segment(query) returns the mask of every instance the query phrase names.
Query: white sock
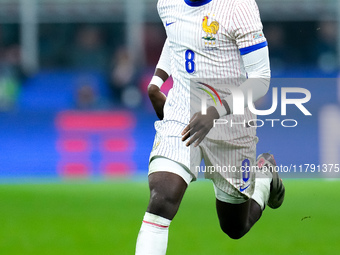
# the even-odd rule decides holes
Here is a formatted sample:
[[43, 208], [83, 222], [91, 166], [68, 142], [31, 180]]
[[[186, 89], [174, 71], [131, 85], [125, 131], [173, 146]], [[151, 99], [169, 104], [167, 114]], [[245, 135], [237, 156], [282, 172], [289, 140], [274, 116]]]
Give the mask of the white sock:
[[270, 185], [272, 178], [271, 173], [268, 174], [268, 173], [265, 174], [261, 172], [257, 172], [256, 175], [254, 192], [252, 198], [254, 200], [259, 204], [262, 210], [264, 210], [265, 206], [267, 203], [269, 198], [270, 192]]
[[166, 253], [168, 238], [168, 230], [171, 220], [146, 212], [144, 216], [142, 225], [138, 235], [136, 247], [136, 255], [165, 255]]

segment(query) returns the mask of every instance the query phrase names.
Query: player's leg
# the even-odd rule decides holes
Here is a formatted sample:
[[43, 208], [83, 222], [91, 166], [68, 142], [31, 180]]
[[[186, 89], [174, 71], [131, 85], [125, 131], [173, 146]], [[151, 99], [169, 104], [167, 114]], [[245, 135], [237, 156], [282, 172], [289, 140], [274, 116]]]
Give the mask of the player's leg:
[[186, 189], [192, 178], [191, 174], [186, 170], [184, 166], [167, 158], [159, 157], [151, 161], [149, 168], [149, 176], [150, 198], [148, 207], [143, 219], [143, 222], [137, 239], [136, 254], [141, 255], [162, 255], [166, 253], [169, 225], [176, 214]]
[[229, 140], [206, 139], [201, 146], [204, 159], [207, 165], [214, 166], [218, 165], [224, 167], [228, 171], [222, 171], [219, 173], [212, 173], [207, 177], [213, 179], [216, 197], [216, 207], [221, 229], [232, 238], [236, 239], [240, 238], [248, 232], [254, 224], [258, 221], [269, 198], [272, 175], [270, 172], [253, 171], [256, 169], [256, 149], [257, 137], [252, 134], [231, 141]]
[[177, 212], [185, 191], [188, 185], [181, 176], [170, 172], [156, 172], [149, 175], [150, 200], [148, 205], [147, 212], [153, 214], [172, 220]]
[[[244, 236], [251, 228], [260, 218], [267, 202], [270, 194], [270, 190], [271, 176], [266, 176], [261, 174], [256, 177], [254, 182], [247, 188], [249, 189], [253, 188], [250, 186], [254, 185], [254, 192], [252, 198], [243, 198], [235, 197], [235, 194], [231, 195], [224, 192], [215, 186], [216, 202], [216, 207], [219, 220], [221, 228], [228, 236], [234, 239], [238, 239]], [[240, 189], [237, 190], [241, 193]]]
[[221, 229], [232, 238], [237, 239], [245, 235], [258, 220], [259, 220], [266, 205], [274, 209], [280, 207], [284, 201], [285, 189], [283, 183], [275, 169], [276, 163], [273, 156], [267, 153], [264, 153], [259, 156], [257, 160], [258, 171], [256, 173], [254, 192], [252, 197], [246, 201], [242, 202], [242, 199], [236, 199], [215, 187], [217, 213], [219, 218]]
[[156, 121], [155, 126], [157, 132], [155, 138], [153, 148], [150, 155], [149, 174], [150, 199], [148, 207], [143, 219], [142, 225], [138, 235], [136, 247], [136, 254], [141, 255], [165, 255], [167, 247], [169, 225], [176, 214], [186, 189], [190, 182], [197, 177], [196, 174], [190, 171], [190, 166], [191, 160], [190, 155], [195, 155], [194, 159], [201, 160], [201, 156], [199, 148], [189, 149], [181, 140], [181, 136], [177, 135], [186, 127], [180, 123], [174, 122], [170, 122]]
[[239, 203], [232, 203], [226, 202], [216, 198], [216, 205], [217, 213], [219, 220], [220, 226], [223, 232], [227, 234], [230, 237], [234, 239], [238, 239], [244, 236], [251, 228], [260, 218], [262, 214], [262, 210], [259, 204], [252, 199], [249, 199], [243, 202]]

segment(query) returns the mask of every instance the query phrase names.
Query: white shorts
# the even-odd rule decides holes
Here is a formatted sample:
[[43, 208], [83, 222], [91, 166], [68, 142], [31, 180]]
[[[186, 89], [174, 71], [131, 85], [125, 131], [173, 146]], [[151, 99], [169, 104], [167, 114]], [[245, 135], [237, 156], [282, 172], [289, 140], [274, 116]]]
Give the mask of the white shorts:
[[[186, 182], [188, 186], [194, 178], [193, 176], [187, 168], [179, 163], [164, 157], [156, 157], [150, 162], [149, 167], [149, 176], [151, 173], [164, 171], [166, 172], [170, 172], [178, 175], [182, 177], [185, 182]], [[242, 198], [237, 198], [228, 194], [228, 193], [223, 192], [221, 189], [217, 188], [215, 184], [213, 184], [215, 193], [216, 200], [217, 199], [221, 201], [233, 204], [239, 204], [244, 202], [247, 201], [247, 198], [241, 197]]]
[[[243, 166], [253, 167], [256, 163], [256, 145], [258, 138], [254, 135], [246, 135], [236, 139], [230, 140], [216, 140], [206, 137], [198, 147], [191, 146], [186, 147], [180, 134], [186, 125], [176, 122], [156, 122], [155, 126], [157, 131], [152, 151], [150, 157], [150, 165], [149, 174], [159, 171], [166, 171], [175, 173], [182, 177], [188, 184], [198, 178], [199, 174], [204, 174], [204, 177], [213, 181], [215, 188], [215, 193], [217, 198], [222, 201], [234, 203], [241, 203], [250, 198], [253, 194], [255, 183], [255, 173], [241, 171]], [[200, 166], [202, 159], [204, 159], [205, 167]]]
[[151, 173], [164, 171], [166, 172], [170, 172], [178, 175], [182, 177], [185, 182], [189, 185], [193, 179], [194, 177], [188, 169], [183, 165], [177, 162], [167, 158], [158, 156], [153, 158], [149, 165], [149, 176]]

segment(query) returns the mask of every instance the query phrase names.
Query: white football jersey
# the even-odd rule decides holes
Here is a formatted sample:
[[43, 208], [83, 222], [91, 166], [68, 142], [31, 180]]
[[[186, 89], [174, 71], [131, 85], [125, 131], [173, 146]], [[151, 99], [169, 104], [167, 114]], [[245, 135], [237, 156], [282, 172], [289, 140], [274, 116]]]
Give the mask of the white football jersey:
[[[174, 83], [168, 95], [164, 110], [164, 121], [173, 121], [187, 125], [190, 119], [190, 109], [194, 104], [192, 87], [189, 82], [195, 79], [212, 79], [218, 83], [222, 81], [234, 83], [235, 79], [239, 82], [246, 79], [246, 75], [241, 56], [267, 46], [266, 38], [264, 36], [258, 8], [255, 0], [202, 0], [194, 2], [187, 0], [158, 0], [158, 11], [165, 28], [167, 36], [166, 46], [170, 53], [170, 68]], [[234, 125], [232, 129], [228, 125], [222, 126], [212, 129], [208, 136], [218, 137], [229, 140], [248, 135], [254, 136], [256, 132], [255, 128], [246, 128], [242, 125]], [[246, 120], [257, 119], [246, 107], [244, 115], [232, 115], [221, 117], [235, 123], [242, 123]], [[228, 90], [210, 83], [222, 100], [228, 95]], [[170, 130], [166, 133], [180, 136], [179, 130]], [[201, 104], [201, 99], [198, 94], [196, 104]], [[214, 103], [212, 99], [207, 102], [208, 106]], [[197, 93], [205, 93], [201, 88]], [[219, 137], [222, 132], [225, 137]]]

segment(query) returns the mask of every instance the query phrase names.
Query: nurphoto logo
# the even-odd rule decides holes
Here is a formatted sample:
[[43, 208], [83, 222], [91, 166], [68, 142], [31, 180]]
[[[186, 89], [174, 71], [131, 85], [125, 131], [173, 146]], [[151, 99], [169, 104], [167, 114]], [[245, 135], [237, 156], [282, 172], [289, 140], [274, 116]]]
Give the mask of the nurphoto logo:
[[[270, 108], [266, 110], [262, 110], [256, 109], [253, 103], [253, 93], [252, 89], [248, 89], [244, 92], [239, 87], [230, 85], [224, 85], [229, 91], [232, 98], [232, 107], [234, 115], [244, 115], [245, 103], [245, 97], [244, 93], [247, 93], [247, 104], [250, 111], [255, 115], [266, 116], [273, 114], [277, 109], [279, 101], [278, 90], [277, 86], [272, 88], [272, 103]], [[287, 116], [287, 105], [294, 105], [306, 116], [313, 116], [304, 105], [306, 103], [310, 101], [311, 97], [310, 91], [304, 88], [296, 87], [281, 87], [281, 94], [280, 102], [281, 106], [281, 116]], [[217, 125], [228, 125], [232, 127], [236, 125], [242, 125], [250, 127], [262, 127], [267, 123], [271, 124], [271, 127], [274, 127], [276, 122], [280, 122], [282, 127], [295, 127], [298, 125], [298, 121], [294, 119], [259, 119], [245, 120], [242, 122], [233, 122], [230, 120], [222, 119], [214, 119], [214, 127]], [[221, 97], [216, 90], [212, 86], [202, 82], [197, 82], [205, 87], [203, 88], [197, 87], [205, 92], [205, 93], [201, 95], [201, 111], [202, 115], [206, 115], [207, 111], [207, 96], [211, 97], [216, 107], [218, 103], [223, 106]], [[303, 96], [300, 98], [289, 98], [289, 94], [299, 95]], [[216, 102], [215, 95], [218, 100]]]

